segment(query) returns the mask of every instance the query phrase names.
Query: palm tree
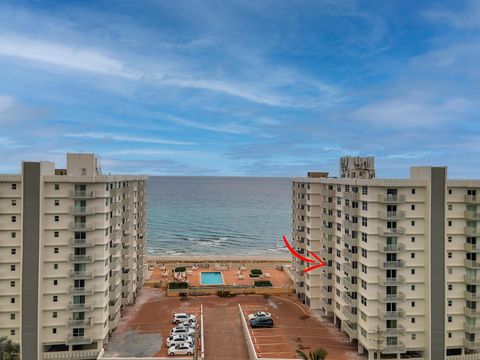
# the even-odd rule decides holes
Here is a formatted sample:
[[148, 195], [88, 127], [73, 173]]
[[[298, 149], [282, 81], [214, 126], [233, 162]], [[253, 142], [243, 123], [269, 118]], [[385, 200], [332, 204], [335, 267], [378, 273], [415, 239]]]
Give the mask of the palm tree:
[[314, 351], [309, 351], [308, 355], [302, 351], [298, 349], [297, 349], [296, 353], [300, 356], [301, 359], [306, 360], [325, 360], [328, 354], [326, 350], [322, 348], [319, 348]]
[[3, 336], [1, 337], [0, 338], [0, 360], [19, 360], [20, 358], [20, 345], [14, 342], [9, 338], [7, 336]]

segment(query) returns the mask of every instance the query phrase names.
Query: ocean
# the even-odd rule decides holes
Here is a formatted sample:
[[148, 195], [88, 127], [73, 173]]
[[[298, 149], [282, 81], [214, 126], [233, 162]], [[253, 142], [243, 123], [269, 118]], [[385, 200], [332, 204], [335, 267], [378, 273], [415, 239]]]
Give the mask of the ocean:
[[178, 177], [150, 176], [148, 182], [148, 226], [148, 254], [161, 256], [194, 255], [252, 255], [265, 256], [286, 255], [287, 251], [282, 242], [283, 233], [289, 238], [291, 233], [291, 183], [289, 178], [232, 177]]

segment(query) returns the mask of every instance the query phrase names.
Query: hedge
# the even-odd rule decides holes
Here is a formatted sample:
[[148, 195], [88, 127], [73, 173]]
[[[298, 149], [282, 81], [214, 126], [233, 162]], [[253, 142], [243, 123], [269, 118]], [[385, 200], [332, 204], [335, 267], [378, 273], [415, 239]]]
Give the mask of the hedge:
[[249, 276], [251, 278], [257, 278], [261, 275], [257, 274], [254, 274], [250, 273]]
[[252, 274], [257, 275], [261, 275], [263, 273], [262, 270], [258, 269], [253, 269], [249, 272]]
[[254, 282], [254, 286], [257, 287], [269, 287], [273, 286], [271, 282], [268, 280], [258, 280]]
[[186, 267], [178, 267], [176, 268], [175, 268], [174, 272], [179, 273], [185, 272], [186, 271]]
[[188, 286], [188, 282], [170, 282], [168, 288], [171, 289], [188, 289], [189, 285]]

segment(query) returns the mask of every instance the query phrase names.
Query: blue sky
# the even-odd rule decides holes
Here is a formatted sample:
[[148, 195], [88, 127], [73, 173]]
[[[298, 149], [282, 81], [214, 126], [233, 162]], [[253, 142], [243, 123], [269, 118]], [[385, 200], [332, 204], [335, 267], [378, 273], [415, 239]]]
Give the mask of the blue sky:
[[480, 1], [375, 1], [329, 0], [305, 1], [179, 0], [175, 1], [1, 1], [0, 11], [0, 172], [18, 172], [20, 160], [52, 160], [62, 167], [66, 151], [96, 152], [101, 156], [104, 169], [111, 172], [165, 175], [222, 175], [299, 176], [310, 170], [326, 170], [336, 173], [338, 157], [347, 154], [376, 156], [377, 175], [382, 177], [407, 176], [410, 165], [448, 165], [451, 177], [480, 177]]

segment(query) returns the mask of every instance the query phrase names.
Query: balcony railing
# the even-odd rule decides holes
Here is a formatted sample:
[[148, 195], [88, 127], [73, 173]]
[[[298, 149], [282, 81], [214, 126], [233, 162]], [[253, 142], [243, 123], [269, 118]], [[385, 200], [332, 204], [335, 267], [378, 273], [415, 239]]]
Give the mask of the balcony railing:
[[389, 211], [379, 210], [378, 212], [378, 216], [380, 219], [391, 220], [396, 220], [405, 218], [405, 212], [403, 211]]
[[480, 349], [480, 341], [472, 341], [465, 339], [463, 339], [463, 344], [466, 348], [471, 349]]
[[357, 284], [352, 282], [352, 281], [350, 277], [343, 277], [341, 280], [341, 284], [351, 290], [354, 290], [356, 288]]
[[96, 207], [92, 206], [87, 207], [85, 206], [70, 206], [69, 210], [70, 214], [75, 215], [88, 215], [95, 214], [96, 212]]
[[351, 234], [343, 234], [344, 242], [350, 246], [358, 246], [358, 238], [353, 238]]
[[70, 197], [73, 198], [83, 199], [94, 198], [96, 197], [96, 195], [95, 191], [85, 191], [74, 190], [70, 191]]
[[350, 306], [341, 306], [341, 311], [343, 315], [345, 315], [348, 320], [352, 322], [357, 322], [357, 316], [359, 314], [353, 314], [350, 309]]
[[[333, 279], [334, 278], [330, 277], [329, 278], [329, 273], [322, 272], [321, 275], [321, 280], [322, 284], [327, 285], [332, 285], [333, 283]], [[331, 276], [331, 273], [330, 275]]]
[[70, 270], [69, 273], [69, 277], [75, 279], [89, 279], [93, 278], [93, 273], [90, 271], [80, 271]]
[[385, 253], [400, 252], [404, 252], [405, 250], [405, 245], [400, 243], [394, 244], [385, 245], [379, 243], [377, 246], [379, 252]]
[[478, 277], [472, 277], [468, 275], [464, 275], [464, 281], [468, 284], [473, 284], [480, 285], [480, 276]]
[[342, 322], [342, 328], [345, 333], [351, 338], [349, 339], [357, 339], [358, 337], [358, 333], [356, 323], [355, 325], [351, 325], [347, 322]]
[[404, 311], [400, 309], [395, 311], [388, 311], [380, 309], [379, 308], [377, 313], [380, 318], [383, 319], [387, 320], [388, 319], [398, 319], [403, 318], [405, 317], [405, 313]]
[[384, 354], [388, 354], [405, 353], [406, 351], [406, 345], [400, 342], [400, 343], [393, 345], [395, 344], [386, 344], [384, 349], [381, 352]]
[[92, 318], [87, 318], [89, 319], [84, 319], [80, 320], [76, 319], [68, 319], [67, 324], [67, 326], [72, 327], [88, 327], [92, 326], [93, 323]]
[[346, 302], [347, 304], [351, 306], [355, 306], [357, 302], [357, 299], [354, 299], [348, 295], [348, 293], [344, 291], [341, 296], [342, 300]]
[[80, 239], [70, 238], [69, 240], [69, 244], [73, 247], [89, 247], [93, 246], [93, 242], [92, 239]]
[[476, 333], [480, 332], [480, 323], [478, 324], [469, 324], [465, 322], [464, 325], [464, 330], [469, 333]]
[[69, 304], [68, 302], [67, 309], [70, 311], [91, 311], [93, 308], [93, 303], [89, 302], [90, 303], [76, 303], [70, 302]]
[[354, 268], [353, 269], [352, 264], [348, 263], [344, 263], [342, 266], [342, 270], [346, 272], [352, 276], [356, 276], [358, 273], [358, 268]]
[[321, 304], [323, 307], [327, 312], [331, 312], [333, 309], [333, 305], [328, 303], [326, 298], [322, 298], [321, 300]]
[[399, 325], [398, 324], [397, 328], [386, 328], [382, 333], [382, 335], [387, 336], [401, 336], [405, 334], [405, 329], [403, 326]]
[[335, 235], [336, 229], [333, 227], [322, 226], [322, 231], [328, 235]]
[[398, 276], [394, 278], [391, 277], [379, 276], [377, 277], [377, 281], [385, 286], [394, 286], [403, 285], [405, 281], [405, 280], [402, 276]]
[[380, 194], [379, 197], [379, 202], [384, 203], [400, 203], [405, 202], [405, 195], [401, 194], [397, 195], [392, 195]]
[[76, 287], [70, 286], [68, 289], [68, 294], [71, 295], [92, 295], [93, 293], [94, 292], [92, 287]]
[[465, 305], [464, 308], [464, 314], [471, 317], [476, 317], [480, 316], [480, 309], [475, 309], [467, 308]]
[[90, 223], [74, 222], [70, 222], [69, 226], [70, 230], [75, 231], [81, 230], [82, 231], [92, 231], [96, 229], [96, 224], [94, 223]]
[[80, 255], [70, 254], [68, 258], [69, 262], [78, 263], [89, 263], [94, 261], [94, 256], [92, 255]]
[[378, 234], [382, 236], [393, 236], [404, 235], [405, 233], [405, 229], [404, 227], [390, 228], [378, 227]]
[[67, 339], [66, 343], [70, 345], [90, 344], [92, 343], [92, 337], [88, 336], [77, 336], [69, 335], [67, 338]]
[[380, 258], [378, 261], [378, 267], [385, 269], [396, 269], [405, 267], [405, 262], [402, 260], [386, 261], [382, 261]]
[[468, 291], [464, 291], [464, 295], [466, 300], [475, 301], [480, 301], [480, 293], [472, 293]]
[[471, 211], [465, 211], [464, 214], [465, 219], [470, 220], [480, 220], [480, 213], [475, 212]]
[[478, 244], [464, 243], [464, 249], [468, 252], [480, 252], [480, 244]]
[[360, 193], [356, 192], [357, 193], [351, 192], [344, 192], [343, 195], [344, 198], [347, 199], [355, 201], [358, 201], [360, 198]]
[[389, 294], [378, 292], [377, 293], [378, 298], [381, 302], [385, 303], [390, 302], [401, 302], [405, 300], [405, 296], [404, 293], [400, 292], [399, 292], [395, 294]]
[[475, 227], [464, 227], [464, 233], [468, 236], [479, 236], [480, 234], [480, 229]]
[[465, 259], [464, 261], [464, 265], [468, 268], [473, 268], [475, 269], [480, 268], [480, 262], [479, 262], [472, 260]]
[[464, 195], [464, 201], [465, 203], [476, 204], [480, 203], [480, 197], [478, 197], [475, 195]]

